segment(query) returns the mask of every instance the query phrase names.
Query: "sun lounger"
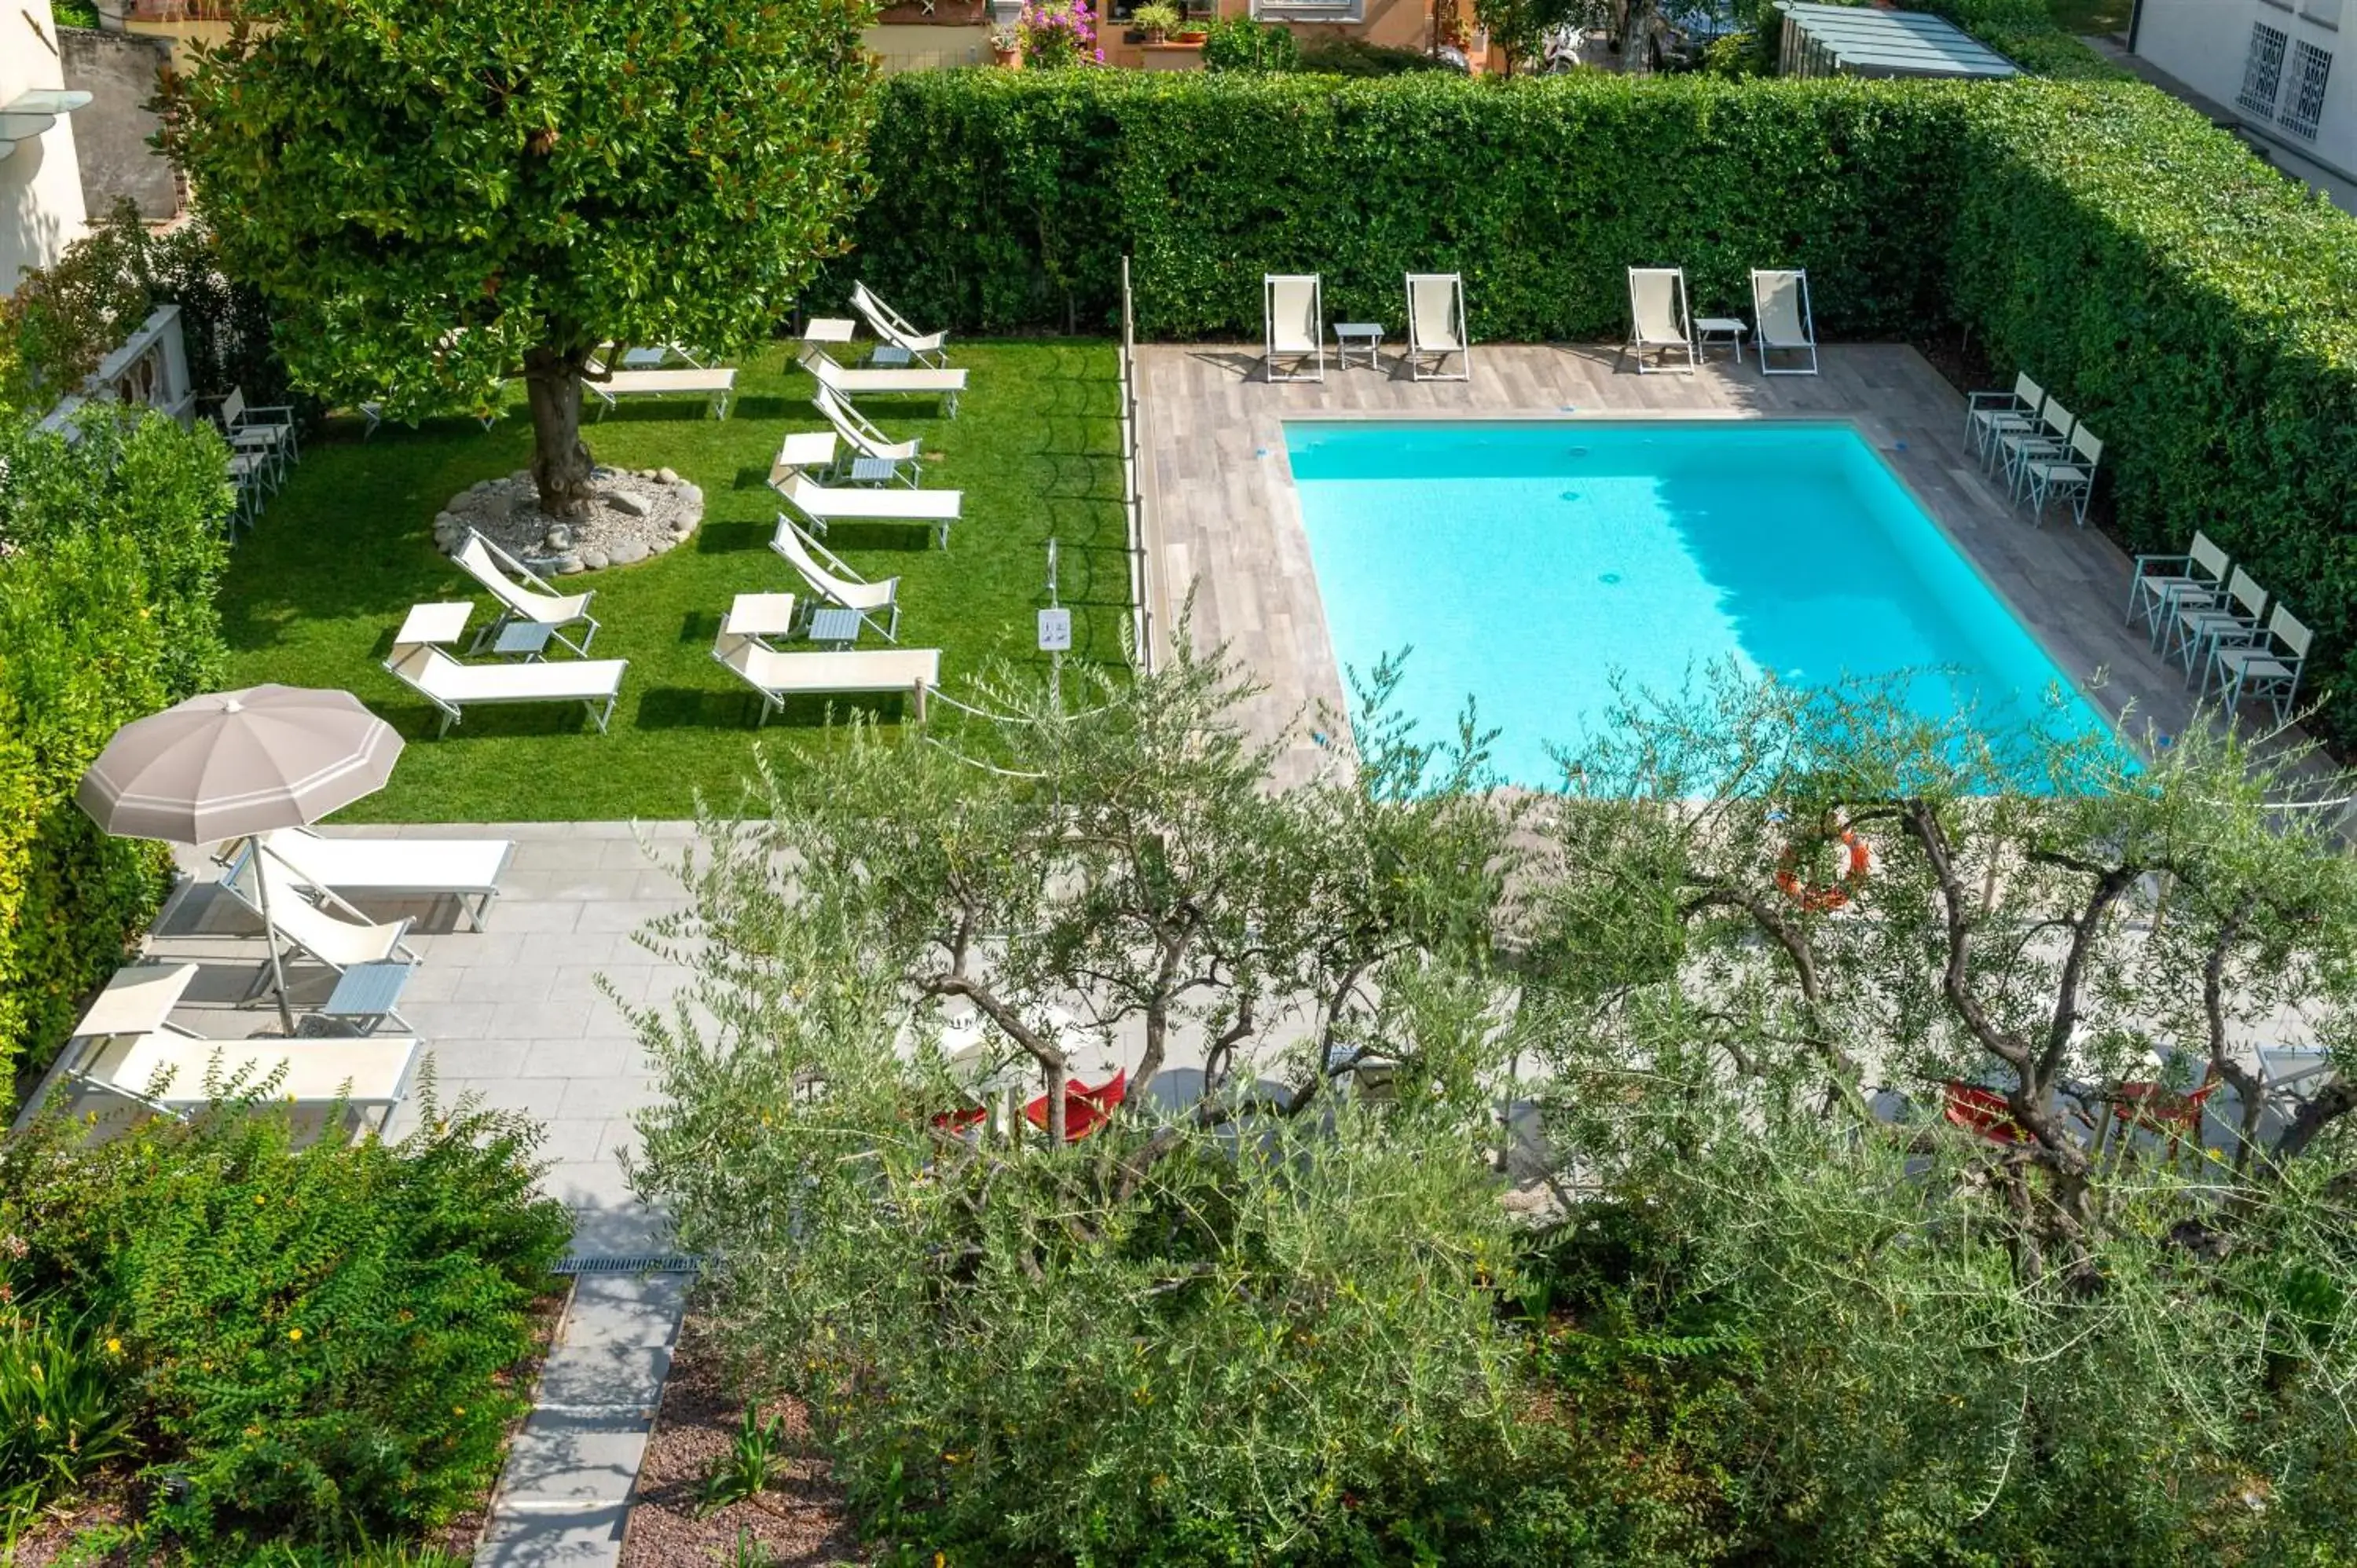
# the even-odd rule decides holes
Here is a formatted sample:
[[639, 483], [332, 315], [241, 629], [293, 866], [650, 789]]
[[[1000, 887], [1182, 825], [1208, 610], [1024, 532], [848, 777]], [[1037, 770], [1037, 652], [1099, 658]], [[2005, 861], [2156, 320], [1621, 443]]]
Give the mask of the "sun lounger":
[[582, 384], [601, 401], [600, 418], [622, 398], [699, 395], [706, 399], [708, 412], [716, 418], [725, 418], [732, 397], [736, 371], [733, 367], [694, 367], [648, 370], [619, 370], [601, 380], [587, 380]]
[[[478, 650], [511, 622], [522, 620], [550, 627], [553, 639], [577, 654], [586, 655], [599, 624], [586, 611], [595, 590], [562, 596], [526, 565], [472, 529], [452, 559], [500, 603], [501, 612], [471, 646]], [[563, 634], [562, 628], [578, 623], [587, 628], [577, 643]]]
[[938, 367], [945, 365], [946, 330], [922, 334], [870, 292], [863, 283], [856, 283], [849, 301], [880, 339], [909, 353], [914, 359]]
[[[795, 568], [816, 595], [837, 607], [856, 611], [888, 640], [897, 640], [898, 616], [897, 576], [872, 583], [865, 581], [818, 542], [804, 533], [781, 512], [771, 548]], [[875, 619], [877, 611], [888, 611], [888, 624], [880, 624]]]
[[800, 362], [827, 389], [841, 397], [900, 394], [938, 395], [943, 400], [945, 412], [954, 417], [957, 399], [966, 386], [966, 371], [962, 369], [911, 368], [904, 369], [845, 369], [836, 362], [821, 344], [805, 342], [800, 351]]
[[[411, 920], [372, 923], [329, 890], [312, 889], [321, 901], [313, 902], [298, 880], [285, 865], [266, 854], [245, 855], [222, 880], [223, 887], [259, 916], [264, 913], [278, 940], [339, 974], [358, 965], [387, 962], [417, 963], [420, 957], [404, 943]], [[273, 967], [265, 966], [248, 995], [258, 993], [273, 979]]]
[[[1818, 374], [1818, 359], [1805, 269], [1775, 270], [1755, 269], [1751, 274], [1755, 313], [1755, 341], [1763, 374]], [[1776, 367], [1772, 359], [1775, 353], [1806, 356], [1806, 364]]]
[[397, 644], [383, 667], [432, 703], [443, 715], [438, 733], [446, 733], [470, 704], [580, 701], [584, 703], [601, 733], [607, 729], [628, 661], [623, 660], [587, 660], [551, 662], [464, 664], [430, 644]]
[[[1469, 337], [1467, 328], [1462, 281], [1459, 274], [1410, 274], [1406, 275], [1409, 349], [1407, 356], [1413, 380], [1469, 380]], [[1446, 371], [1447, 359], [1451, 353], [1458, 357], [1459, 368], [1453, 375]], [[1432, 370], [1426, 371], [1426, 360], [1432, 360]]]
[[61, 1070], [80, 1082], [166, 1115], [184, 1118], [213, 1102], [216, 1090], [291, 1103], [300, 1109], [328, 1109], [339, 1104], [362, 1113], [372, 1112], [381, 1130], [407, 1093], [422, 1047], [414, 1037], [211, 1040], [167, 1026], [162, 1031], [76, 1041]]
[[[1318, 274], [1264, 274], [1265, 328], [1264, 374], [1266, 381], [1324, 381], [1322, 285]], [[1281, 375], [1276, 368], [1280, 355], [1292, 360], [1293, 371]], [[1306, 374], [1302, 369], [1305, 360], [1312, 367]]]
[[841, 521], [930, 523], [940, 545], [948, 548], [950, 525], [961, 513], [962, 491], [828, 487], [797, 471], [778, 487], [787, 501], [806, 518], [814, 532], [824, 535], [833, 522]]
[[1631, 326], [1628, 345], [1641, 374], [1665, 367], [1648, 362], [1648, 352], [1683, 354], [1684, 365], [1666, 367], [1692, 371], [1699, 365], [1699, 354], [1692, 326], [1687, 289], [1682, 268], [1628, 268]]
[[814, 390], [813, 403], [828, 421], [846, 447], [858, 457], [894, 464], [894, 477], [914, 489], [920, 484], [920, 441], [913, 439], [899, 442], [890, 441], [846, 401], [823, 383]]
[[791, 652], [776, 651], [752, 638], [723, 631], [716, 642], [712, 656], [755, 688], [761, 694], [760, 724], [790, 696], [906, 693], [911, 695], [915, 718], [925, 720], [927, 693], [939, 684], [939, 649], [893, 649]]
[[[299, 827], [265, 833], [260, 842], [301, 888], [331, 891], [347, 901], [358, 896], [455, 898], [478, 931], [515, 851], [512, 841], [502, 839], [385, 839], [327, 836]], [[238, 864], [232, 861], [225, 875], [237, 875]]]

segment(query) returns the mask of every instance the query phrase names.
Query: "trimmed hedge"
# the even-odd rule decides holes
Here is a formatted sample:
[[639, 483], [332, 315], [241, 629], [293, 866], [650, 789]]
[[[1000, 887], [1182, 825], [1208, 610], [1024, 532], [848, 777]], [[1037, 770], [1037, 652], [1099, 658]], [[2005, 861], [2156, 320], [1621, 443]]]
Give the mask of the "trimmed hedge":
[[[2106, 438], [2106, 480], [2124, 534], [2137, 547], [2179, 549], [2195, 527], [2212, 532], [2323, 636], [2311, 693], [2334, 699], [2325, 727], [2357, 740], [2357, 222], [2303, 194], [2191, 111], [2140, 83], [2028, 80], [1998, 84], [1743, 81], [1697, 75], [1633, 81], [1599, 73], [1495, 82], [1434, 77], [1345, 83], [1297, 76], [944, 72], [893, 78], [871, 153], [879, 192], [837, 277], [857, 274], [918, 314], [967, 329], [1108, 329], [1116, 319], [1119, 257], [1132, 254], [1140, 332], [1170, 338], [1258, 338], [1263, 272], [1321, 272], [1330, 317], [1401, 323], [1405, 271], [1461, 270], [1479, 340], [1615, 339], [1625, 330], [1625, 265], [1684, 264], [1698, 312], [1743, 303], [1751, 265], [1806, 265], [1820, 328], [1830, 338], [1908, 338], [1963, 324], [2001, 365], [2029, 368]], [[1982, 27], [2025, 25], [2017, 0], [1925, 0]]]
[[212, 594], [224, 561], [230, 497], [224, 448], [208, 426], [190, 433], [166, 417], [96, 403], [81, 418], [78, 442], [24, 431], [0, 435], [0, 1103], [5, 1105], [20, 1057], [38, 1069], [62, 1039], [82, 994], [107, 976], [155, 909], [169, 863], [163, 846], [105, 837], [71, 800], [80, 775], [119, 725], [214, 684], [224, 655]]
[[2134, 549], [2181, 550], [2193, 529], [2205, 529], [2325, 639], [2308, 694], [2335, 699], [2326, 720], [2341, 738], [2357, 737], [2357, 705], [2346, 702], [2357, 667], [2357, 222], [2273, 172], [2196, 113], [2145, 87], [2044, 84], [2008, 88], [1977, 100], [1969, 121], [1948, 253], [1950, 307], [1981, 337], [1993, 360], [2030, 370], [2106, 439], [2104, 466], [2121, 529]]
[[1171, 338], [1259, 335], [1264, 272], [1318, 271], [1333, 317], [1402, 322], [1405, 271], [1462, 270], [1477, 337], [1530, 340], [1617, 335], [1626, 316], [1626, 263], [1683, 262], [1701, 308], [1748, 301], [1748, 269], [1773, 263], [1808, 266], [1825, 328], [1850, 336], [1896, 333], [1940, 308], [1938, 270], [1922, 265], [1945, 235], [1962, 103], [1922, 85], [1583, 77], [1493, 85], [1440, 74], [1365, 81], [1249, 74], [946, 71], [893, 77], [870, 148], [878, 191], [861, 217], [851, 269], [966, 328], [1103, 329], [1118, 316], [1118, 257], [1132, 254], [1140, 332]]

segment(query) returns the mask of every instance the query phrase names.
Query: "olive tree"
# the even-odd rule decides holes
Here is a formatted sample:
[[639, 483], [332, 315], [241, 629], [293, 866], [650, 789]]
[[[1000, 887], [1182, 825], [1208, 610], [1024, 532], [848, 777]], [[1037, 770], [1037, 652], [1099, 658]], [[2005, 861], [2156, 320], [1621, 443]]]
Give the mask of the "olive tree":
[[[1238, 679], [1221, 662], [1182, 655], [1157, 673], [1095, 682], [1072, 710], [1018, 681], [989, 684], [976, 701], [996, 717], [929, 738], [857, 725], [817, 756], [776, 760], [747, 808], [707, 818], [683, 867], [693, 908], [664, 931], [696, 974], [677, 1004], [639, 1015], [666, 1101], [642, 1116], [637, 1183], [674, 1215], [684, 1244], [725, 1257], [713, 1312], [750, 1375], [803, 1395], [853, 1496], [891, 1539], [1003, 1561], [1247, 1562], [1284, 1557], [1350, 1526], [1349, 1497], [1428, 1478], [1463, 1455], [1469, 1432], [1503, 1443], [1509, 1356], [1487, 1287], [1511, 1271], [1506, 1225], [1484, 1157], [1503, 999], [1485, 963], [1508, 817], [1479, 789], [1479, 754], [1445, 753], [1381, 723], [1318, 779], [1279, 794], [1266, 786], [1269, 749], [1237, 725]], [[943, 1005], [979, 1013], [1022, 1097], [1047, 1087], [1046, 1128], [959, 1114], [993, 1098], [945, 1056]], [[1127, 1101], [1085, 1137], [1059, 1114], [1075, 1031], [1116, 1054], [1133, 1073]]]
[[[2350, 1158], [2357, 876], [2313, 760], [2201, 725], [2139, 760], [2054, 712], [2026, 730], [1917, 716], [1897, 683], [1827, 693], [1722, 681], [1674, 696], [1631, 698], [1600, 743], [1576, 756], [1551, 827], [1523, 961], [1527, 987], [1518, 1029], [1551, 1066], [1549, 1125], [1569, 1207], [1551, 1246], [1617, 1306], [1637, 1341], [1686, 1345], [1737, 1397], [1696, 1462], [1749, 1477], [1730, 1499], [1761, 1549], [1815, 1562], [2018, 1561], [2090, 1539], [2114, 1562], [2285, 1561], [2348, 1536], [2357, 1434], [2345, 1398], [2357, 1375], [2357, 1268]], [[2255, 1047], [2309, 1038], [2336, 1068], [2285, 1096], [2255, 1072]], [[1587, 1232], [1646, 1237], [1600, 1265]]]
[[199, 54], [167, 122], [167, 146], [189, 175], [231, 275], [260, 285], [278, 314], [278, 347], [299, 384], [330, 401], [378, 400], [397, 419], [458, 405], [488, 406], [502, 379], [522, 376], [537, 444], [533, 469], [545, 512], [578, 516], [594, 467], [578, 428], [583, 386], [599, 344], [690, 343], [735, 351], [760, 340], [831, 253], [863, 193], [873, 70], [859, 43], [871, 5], [812, 0], [674, 0], [651, 6], [575, 0], [247, 0], [230, 39]]

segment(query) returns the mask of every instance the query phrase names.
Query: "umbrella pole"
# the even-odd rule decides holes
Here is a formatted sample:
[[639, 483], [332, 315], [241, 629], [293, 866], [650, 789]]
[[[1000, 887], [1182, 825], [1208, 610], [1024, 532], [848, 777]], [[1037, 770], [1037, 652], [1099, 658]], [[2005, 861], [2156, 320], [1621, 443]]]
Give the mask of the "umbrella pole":
[[267, 852], [261, 837], [255, 834], [250, 841], [259, 897], [260, 910], [265, 925], [265, 939], [274, 994], [286, 1038], [293, 1039], [296, 1032], [284, 978], [282, 960], [269, 906], [266, 869], [263, 858]]

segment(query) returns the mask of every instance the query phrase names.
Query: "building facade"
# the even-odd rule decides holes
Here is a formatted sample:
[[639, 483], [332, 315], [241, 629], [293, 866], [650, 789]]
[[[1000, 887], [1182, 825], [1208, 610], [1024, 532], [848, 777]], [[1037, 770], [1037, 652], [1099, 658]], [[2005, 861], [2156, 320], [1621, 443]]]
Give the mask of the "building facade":
[[2253, 144], [2290, 174], [2321, 189], [2347, 210], [2357, 201], [2357, 60], [2339, 60], [2357, 24], [2357, 0], [2137, 0], [2130, 27], [2129, 50], [2222, 109]]
[[25, 270], [51, 264], [66, 246], [87, 232], [87, 215], [70, 113], [87, 96], [66, 91], [64, 62], [48, 0], [13, 0], [0, 9], [0, 295], [13, 292]]

